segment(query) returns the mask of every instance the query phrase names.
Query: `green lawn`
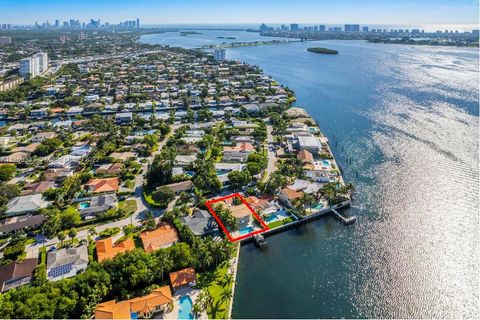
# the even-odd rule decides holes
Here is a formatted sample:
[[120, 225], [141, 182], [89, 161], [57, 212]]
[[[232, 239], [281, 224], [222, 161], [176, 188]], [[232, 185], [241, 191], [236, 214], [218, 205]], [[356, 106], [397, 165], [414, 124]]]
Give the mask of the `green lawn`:
[[123, 209], [129, 214], [134, 213], [137, 209], [137, 204], [135, 200], [131, 199], [129, 200], [121, 201], [117, 204], [119, 204], [119, 209]]
[[[208, 319], [223, 319], [227, 318], [231, 299], [226, 300], [222, 299], [222, 293], [225, 289], [222, 283], [222, 281], [227, 273], [230, 265], [228, 261], [218, 266], [214, 271], [208, 271], [198, 274], [198, 283], [199, 287], [207, 289], [210, 293], [213, 299], [212, 307], [207, 309]], [[229, 286], [233, 287], [233, 284]]]
[[275, 221], [268, 224], [268, 227], [271, 229], [275, 228], [288, 223], [292, 222], [294, 220], [290, 217], [284, 219]]

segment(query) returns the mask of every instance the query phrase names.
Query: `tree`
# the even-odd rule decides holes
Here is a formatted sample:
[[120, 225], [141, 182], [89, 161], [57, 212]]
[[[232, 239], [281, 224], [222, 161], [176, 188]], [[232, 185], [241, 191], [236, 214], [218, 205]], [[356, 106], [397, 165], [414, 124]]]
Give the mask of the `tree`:
[[232, 231], [234, 231], [238, 230], [239, 226], [237, 219], [233, 216], [231, 211], [223, 204], [218, 204], [214, 206], [214, 209], [217, 215], [222, 222], [225, 226], [227, 228]]
[[7, 164], [5, 165], [1, 165], [0, 168], [0, 181], [7, 181], [11, 179], [16, 170], [16, 166], [12, 164]]
[[171, 201], [175, 198], [175, 193], [171, 188], [163, 186], [159, 188], [152, 194], [152, 198], [160, 207], [165, 208], [166, 208]]
[[247, 170], [243, 170], [245, 171], [233, 171], [228, 174], [228, 178], [230, 182], [230, 184], [233, 189], [237, 189], [246, 186], [251, 182], [252, 178], [249, 171]]
[[1, 185], [0, 183], [0, 207], [2, 207], [6, 205], [11, 199], [19, 195], [20, 195], [20, 188], [18, 185], [14, 184], [6, 184], [2, 183]]
[[60, 241], [61, 241], [61, 245], [63, 246], [63, 241], [65, 240], [66, 236], [65, 232], [63, 231], [59, 231], [61, 232], [58, 232], [57, 236]]
[[61, 213], [59, 209], [54, 207], [48, 207], [39, 211], [45, 215], [45, 221], [43, 225], [42, 226], [42, 232], [45, 236], [50, 237], [51, 237], [57, 234], [62, 228], [62, 226]]
[[78, 224], [81, 222], [81, 216], [77, 209], [72, 206], [68, 206], [61, 214], [61, 219], [62, 227], [65, 228], [69, 228]]
[[69, 236], [72, 240], [73, 242], [73, 240], [76, 236], [77, 234], [77, 230], [75, 228], [71, 228], [68, 233]]

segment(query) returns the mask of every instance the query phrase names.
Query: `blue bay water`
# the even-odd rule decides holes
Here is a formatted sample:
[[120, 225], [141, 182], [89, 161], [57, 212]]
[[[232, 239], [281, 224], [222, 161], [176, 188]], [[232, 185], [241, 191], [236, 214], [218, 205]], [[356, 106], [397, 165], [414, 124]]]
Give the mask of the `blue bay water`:
[[[330, 218], [322, 219], [298, 230], [293, 230], [268, 238], [268, 250], [261, 251], [252, 246], [244, 246], [241, 250], [233, 310], [233, 318], [331, 318], [348, 317], [442, 318], [475, 317], [479, 311], [479, 269], [479, 164], [478, 49], [372, 44], [360, 41], [323, 41], [274, 46], [245, 47], [227, 50], [227, 57], [258, 65], [268, 74], [295, 91], [298, 105], [304, 107], [319, 123], [344, 171], [346, 180], [354, 183], [356, 190], [354, 205], [348, 212], [359, 217], [353, 226], [345, 226]], [[308, 46], [321, 46], [338, 50], [340, 55], [320, 55], [307, 52]], [[183, 39], [175, 39], [175, 45], [181, 46]], [[347, 165], [346, 157], [352, 158], [352, 163]], [[207, 31], [201, 38], [210, 38]]]

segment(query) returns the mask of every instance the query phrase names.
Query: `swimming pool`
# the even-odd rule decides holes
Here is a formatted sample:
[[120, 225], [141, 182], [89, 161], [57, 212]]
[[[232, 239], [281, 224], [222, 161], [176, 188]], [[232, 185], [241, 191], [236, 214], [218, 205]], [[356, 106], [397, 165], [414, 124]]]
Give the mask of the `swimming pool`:
[[330, 166], [330, 162], [326, 160], [322, 161], [323, 166], [328, 166], [326, 167]]
[[313, 207], [312, 208], [312, 209], [317, 210], [323, 209], [324, 205], [323, 203], [319, 203], [317, 204]]
[[187, 295], [183, 295], [185, 296], [181, 296], [179, 300], [179, 304], [178, 319], [194, 319], [193, 313], [192, 312], [192, 308], [193, 304], [191, 298]]
[[88, 202], [82, 202], [79, 204], [79, 208], [81, 209], [85, 209], [90, 207], [90, 203]]
[[245, 227], [239, 230], [240, 234], [247, 234], [253, 231], [255, 229], [252, 227]]
[[271, 214], [271, 215], [264, 219], [267, 223], [274, 222], [272, 221], [278, 220], [278, 218], [276, 214]]

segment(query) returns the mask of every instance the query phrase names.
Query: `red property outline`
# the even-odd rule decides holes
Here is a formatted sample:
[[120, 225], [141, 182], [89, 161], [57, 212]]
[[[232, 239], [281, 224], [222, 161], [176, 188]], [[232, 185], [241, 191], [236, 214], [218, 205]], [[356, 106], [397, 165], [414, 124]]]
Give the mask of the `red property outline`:
[[[252, 208], [246, 201], [240, 193], [234, 193], [223, 197], [209, 200], [204, 203], [208, 209], [229, 239], [229, 241], [234, 242], [238, 241], [263, 232], [269, 230], [269, 228], [256, 212]], [[260, 223], [263, 227], [262, 229], [248, 233], [248, 234], [233, 238], [220, 219], [213, 209], [212, 204], [226, 200], [234, 197], [238, 197], [245, 206], [251, 211], [254, 216]]]

